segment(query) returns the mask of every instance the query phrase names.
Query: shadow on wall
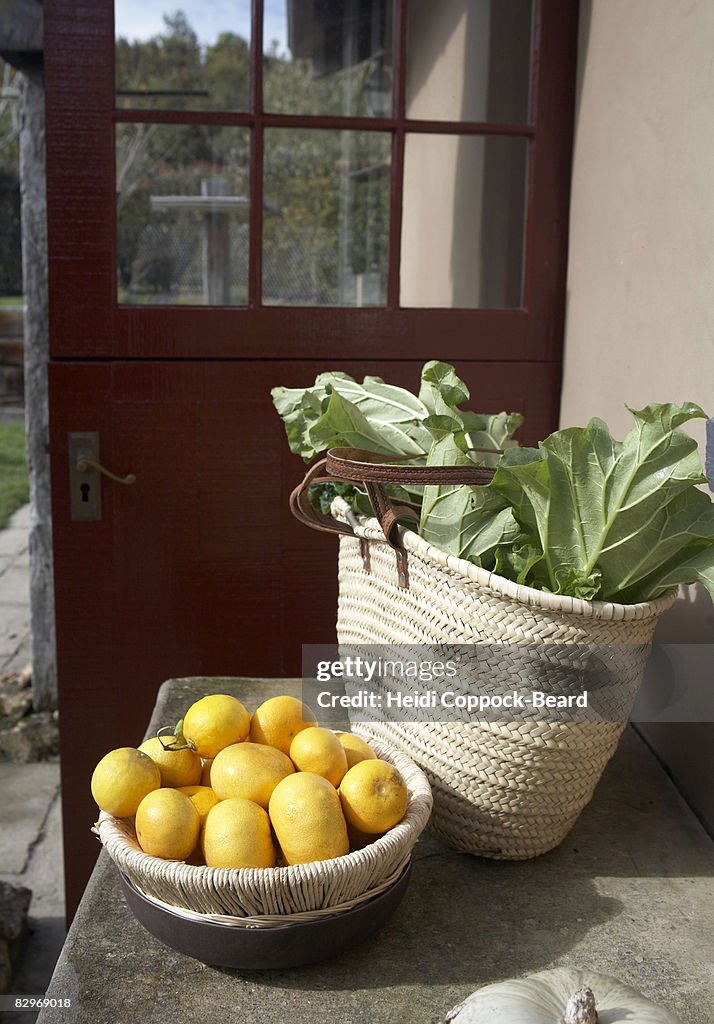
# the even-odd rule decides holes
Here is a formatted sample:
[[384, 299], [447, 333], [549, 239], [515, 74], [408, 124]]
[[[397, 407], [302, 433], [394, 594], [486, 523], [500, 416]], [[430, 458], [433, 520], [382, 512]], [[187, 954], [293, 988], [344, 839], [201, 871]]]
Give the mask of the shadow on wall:
[[706, 590], [698, 584], [681, 587], [678, 598], [667, 612], [663, 615], [658, 623], [654, 637], [654, 643], [675, 643], [680, 644], [703, 643], [714, 643], [714, 603]]
[[[637, 729], [659, 758], [688, 803], [710, 835], [714, 836], [714, 760], [711, 755], [714, 745], [714, 721], [696, 722], [640, 723]], [[680, 588], [679, 598], [659, 621], [653, 643], [688, 644], [714, 644], [714, 605], [710, 596], [699, 584]], [[703, 658], [701, 685], [711, 687], [711, 667], [707, 653]]]

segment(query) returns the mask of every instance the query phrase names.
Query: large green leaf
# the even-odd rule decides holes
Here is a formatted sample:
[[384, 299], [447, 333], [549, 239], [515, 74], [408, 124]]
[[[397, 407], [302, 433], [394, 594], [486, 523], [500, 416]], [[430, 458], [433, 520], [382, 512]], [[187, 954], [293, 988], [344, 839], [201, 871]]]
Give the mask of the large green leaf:
[[324, 389], [292, 389], [276, 387], [271, 392], [274, 404], [284, 423], [290, 449], [295, 454], [299, 455], [306, 461], [311, 461], [318, 453], [310, 436], [311, 427], [322, 417], [322, 400], [324, 396]]
[[303, 389], [276, 388], [271, 392], [276, 409], [283, 418], [292, 451], [308, 461], [329, 447], [346, 446], [359, 446], [388, 455], [426, 457], [433, 437], [423, 424], [429, 413], [416, 397], [404, 389], [387, 384], [380, 377], [366, 376], [362, 385], [344, 373], [324, 373], [319, 375], [311, 388]]
[[380, 453], [399, 457], [408, 456], [423, 459], [424, 449], [400, 423], [365, 415], [360, 406], [343, 397], [341, 392], [335, 389], [329, 397], [320, 419], [309, 427], [309, 435], [318, 450], [344, 446], [363, 448]]
[[[515, 413], [481, 414], [457, 408], [470, 397], [469, 390], [450, 364], [432, 360], [423, 367], [419, 398], [430, 414], [425, 423], [437, 441], [448, 433], [454, 434], [457, 445], [466, 453], [474, 449], [502, 450], [517, 444], [511, 437], [523, 422], [522, 414]], [[494, 455], [473, 451], [473, 459], [480, 464], [496, 466], [500, 457], [496, 451]]]
[[[520, 533], [519, 527], [508, 504], [499, 493], [486, 486], [441, 484], [425, 486], [419, 532], [422, 537], [442, 550], [470, 560], [488, 569], [494, 566], [496, 550], [501, 546], [510, 544]], [[457, 445], [452, 434], [446, 434], [440, 439], [435, 441], [427, 459], [427, 465], [435, 466], [473, 465], [473, 461]]]
[[[378, 422], [385, 421], [392, 423], [405, 423], [410, 424], [425, 419], [429, 413], [420, 400], [405, 389], [385, 383], [382, 378], [374, 376], [365, 376], [362, 385], [348, 377], [335, 377], [331, 385], [344, 397], [359, 407], [366, 417]], [[317, 383], [327, 379], [330, 375], [324, 374], [317, 377]]]
[[[543, 561], [534, 563], [545, 575], [547, 588], [555, 592], [633, 602], [649, 598], [655, 587], [663, 588], [662, 567], [668, 567], [663, 579], [674, 580], [676, 564], [688, 561], [688, 551], [693, 542], [706, 549], [714, 540], [710, 499], [695, 487], [703, 478], [695, 441], [678, 428], [688, 420], [706, 416], [699, 407], [689, 402], [683, 406], [655, 405], [632, 411], [636, 423], [623, 442], [615, 441], [604, 422], [594, 418], [586, 428], [572, 428], [554, 433], [536, 449], [515, 449], [505, 452], [491, 486], [508, 501], [526, 536], [538, 535]], [[698, 549], [696, 565], [706, 565]]]
[[661, 510], [657, 517], [659, 534], [651, 552], [644, 552], [641, 562], [635, 565], [624, 582], [619, 600], [627, 601], [650, 599], [659, 596], [679, 583], [701, 582], [714, 594], [714, 504], [703, 491], [695, 488], [678, 495]]
[[473, 450], [473, 458], [480, 463], [493, 467], [498, 465], [500, 455], [496, 452], [489, 454], [485, 451], [476, 451], [480, 449], [494, 449], [503, 451], [519, 444], [513, 440], [513, 435], [523, 422], [522, 414], [501, 412], [496, 414], [484, 415], [468, 411], [463, 413], [463, 421], [465, 450]]
[[714, 543], [705, 547], [697, 549], [684, 559], [662, 573], [657, 581], [653, 583], [651, 591], [646, 595], [647, 599], [654, 599], [665, 593], [673, 587], [680, 584], [699, 583], [706, 587], [714, 599]]
[[439, 416], [452, 414], [455, 408], [469, 399], [470, 395], [469, 389], [456, 373], [455, 369], [448, 363], [433, 360], [426, 363], [422, 369], [419, 399], [431, 415]]

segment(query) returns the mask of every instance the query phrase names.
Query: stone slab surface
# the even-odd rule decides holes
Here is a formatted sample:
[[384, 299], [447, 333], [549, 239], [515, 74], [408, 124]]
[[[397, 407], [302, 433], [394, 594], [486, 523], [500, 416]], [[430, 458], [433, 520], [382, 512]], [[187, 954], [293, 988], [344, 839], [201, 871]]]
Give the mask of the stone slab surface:
[[[680, 1015], [684, 1024], [711, 1024], [714, 989], [714, 846], [642, 741], [628, 729], [591, 802], [560, 848], [526, 863], [489, 861], [454, 852], [429, 836], [418, 842], [410, 888], [393, 918], [378, 935], [327, 963], [291, 971], [241, 972], [207, 967], [160, 944], [128, 913], [121, 896], [116, 868], [102, 853], [57, 964], [48, 995], [73, 1000], [71, 1009], [41, 1011], [40, 1024], [133, 1020], [172, 1024], [179, 1020], [211, 1020], [332, 1024], [350, 1021], [356, 1024], [436, 1024], [455, 1003], [483, 984], [559, 965], [573, 965], [615, 975]], [[177, 719], [193, 699], [207, 692], [234, 692], [252, 709], [270, 694], [296, 691], [287, 681], [177, 680], [163, 686], [152, 726]]]
[[15, 525], [17, 512], [10, 520], [8, 524], [4, 529], [0, 530], [0, 556], [12, 560], [28, 550], [28, 527]]
[[0, 660], [4, 656], [9, 657], [19, 648], [22, 643], [29, 625], [29, 609], [27, 605], [2, 602], [0, 606]]
[[30, 562], [20, 553], [12, 561], [0, 577], [0, 601], [4, 604], [19, 604], [25, 606], [30, 604], [29, 575], [28, 570]]

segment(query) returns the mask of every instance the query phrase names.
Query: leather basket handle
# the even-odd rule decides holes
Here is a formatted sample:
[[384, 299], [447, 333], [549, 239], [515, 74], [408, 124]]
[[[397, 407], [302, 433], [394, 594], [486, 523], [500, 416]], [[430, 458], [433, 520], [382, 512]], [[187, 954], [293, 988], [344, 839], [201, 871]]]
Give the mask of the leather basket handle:
[[[447, 483], [486, 484], [492, 479], [495, 469], [474, 464], [454, 466], [437, 466], [411, 465], [406, 458], [402, 461], [363, 449], [351, 448], [335, 448], [328, 451], [325, 460], [325, 466], [328, 476], [346, 481], [381, 484], [412, 485], [423, 485]], [[503, 454], [500, 449], [473, 448], [472, 451], [490, 454]]]
[[[403, 503], [394, 504], [385, 489], [386, 484], [422, 486], [432, 484], [488, 484], [493, 476], [495, 469], [476, 465], [450, 466], [433, 466], [411, 465], [408, 459], [400, 460], [359, 448], [337, 448], [328, 450], [326, 457], [311, 466], [302, 482], [290, 494], [290, 508], [296, 518], [311, 528], [340, 535], [355, 536], [350, 527], [320, 512], [312, 506], [307, 495], [308, 487], [313, 484], [337, 480], [363, 486], [366, 490], [373, 510], [387, 541], [395, 552], [400, 587], [408, 587], [407, 554], [399, 542], [398, 521], [406, 518], [418, 522], [418, 513], [414, 507]], [[363, 562], [369, 572], [369, 550], [367, 541], [360, 539]], [[492, 454], [501, 454], [499, 449], [472, 449], [476, 451]]]
[[329, 477], [325, 472], [326, 459], [321, 459], [311, 465], [301, 483], [295, 487], [291, 493], [289, 501], [290, 510], [295, 518], [305, 525], [313, 529], [339, 535], [355, 536], [349, 526], [336, 520], [331, 516], [324, 514], [314, 507], [308, 498], [308, 488], [313, 484], [334, 482], [334, 478]]

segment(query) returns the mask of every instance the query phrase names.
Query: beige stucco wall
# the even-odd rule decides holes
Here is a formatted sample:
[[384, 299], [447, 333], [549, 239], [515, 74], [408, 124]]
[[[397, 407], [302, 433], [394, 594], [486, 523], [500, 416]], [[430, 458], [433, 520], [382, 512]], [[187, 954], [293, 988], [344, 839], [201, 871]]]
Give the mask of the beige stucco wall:
[[[598, 414], [619, 437], [629, 429], [630, 417], [623, 405], [638, 407], [653, 401], [695, 401], [714, 416], [714, 4], [707, 0], [582, 0], [570, 232], [567, 318], [561, 426], [581, 424]], [[678, 726], [648, 728], [646, 733], [700, 813], [714, 826], [714, 725]], [[691, 588], [662, 622], [657, 637], [661, 642], [714, 642], [714, 609], [707, 593]], [[690, 428], [704, 450], [704, 426], [699, 420]]]
[[[638, 406], [648, 402], [694, 400], [714, 415], [714, 10], [712, 0], [582, 0], [579, 81], [574, 154], [562, 426], [578, 424], [595, 414], [606, 419], [615, 433], [627, 431], [630, 420], [623, 403]], [[703, 441], [704, 431], [698, 423], [697, 437]]]

